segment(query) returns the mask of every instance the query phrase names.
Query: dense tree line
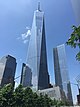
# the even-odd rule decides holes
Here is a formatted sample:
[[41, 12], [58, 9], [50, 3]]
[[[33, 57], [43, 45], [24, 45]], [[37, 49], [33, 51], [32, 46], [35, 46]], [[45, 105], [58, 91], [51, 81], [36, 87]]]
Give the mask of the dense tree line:
[[54, 99], [55, 100], [51, 100], [47, 95], [43, 96], [42, 94], [38, 95], [34, 92], [29, 87], [23, 88], [22, 85], [20, 85], [14, 90], [13, 86], [10, 84], [7, 85], [2, 88], [0, 88], [0, 107], [50, 107], [56, 105], [54, 106], [58, 107], [62, 105], [67, 105], [67, 103], [62, 101], [58, 101]]

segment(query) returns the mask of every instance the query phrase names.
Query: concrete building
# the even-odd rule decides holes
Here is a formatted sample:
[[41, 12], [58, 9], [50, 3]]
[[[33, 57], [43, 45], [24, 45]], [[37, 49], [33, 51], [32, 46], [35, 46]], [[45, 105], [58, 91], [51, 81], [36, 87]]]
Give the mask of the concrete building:
[[32, 78], [32, 74], [31, 70], [28, 65], [27, 66], [24, 62], [22, 65], [21, 80], [20, 83], [21, 85], [22, 83], [23, 87], [31, 86], [32, 84], [31, 85]]
[[37, 94], [38, 92], [38, 94], [42, 93], [42, 95], [43, 95], [47, 94], [49, 98], [50, 97], [53, 101], [53, 99], [66, 101], [66, 97], [64, 92], [58, 87], [60, 86], [55, 86], [52, 88], [50, 88], [42, 90], [38, 90]]
[[70, 103], [72, 105], [73, 104], [72, 95], [70, 82], [68, 72], [66, 59], [65, 46], [63, 43], [62, 45], [60, 45], [55, 48], [54, 48], [53, 52], [54, 60], [54, 67], [55, 81], [56, 86], [59, 86], [65, 93], [67, 99]]
[[32, 81], [33, 89], [38, 90], [45, 89], [49, 87], [49, 77], [47, 64], [47, 60], [46, 45], [45, 30], [44, 16], [44, 12], [42, 10], [41, 12], [40, 6], [40, 2], [38, 5], [38, 9], [34, 12], [33, 25], [32, 23], [31, 35], [29, 43], [27, 58], [27, 63], [30, 67], [32, 72]]
[[13, 57], [9, 55], [5, 56], [0, 59], [0, 85], [2, 88], [5, 84], [12, 83], [14, 86], [14, 80], [16, 68], [16, 63], [17, 65], [16, 61], [17, 60]]

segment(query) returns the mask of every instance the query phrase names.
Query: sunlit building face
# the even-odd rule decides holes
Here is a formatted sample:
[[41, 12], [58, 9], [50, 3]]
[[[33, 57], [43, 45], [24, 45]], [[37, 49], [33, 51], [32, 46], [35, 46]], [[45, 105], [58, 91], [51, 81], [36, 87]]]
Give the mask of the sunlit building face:
[[59, 86], [65, 93], [66, 97], [69, 101], [71, 104], [71, 106], [73, 101], [72, 100], [72, 96], [70, 82], [68, 72], [66, 60], [65, 46], [63, 45], [65, 44], [61, 45], [60, 45], [55, 48], [54, 48], [53, 52], [54, 60], [54, 66], [55, 78], [55, 82], [56, 86]]

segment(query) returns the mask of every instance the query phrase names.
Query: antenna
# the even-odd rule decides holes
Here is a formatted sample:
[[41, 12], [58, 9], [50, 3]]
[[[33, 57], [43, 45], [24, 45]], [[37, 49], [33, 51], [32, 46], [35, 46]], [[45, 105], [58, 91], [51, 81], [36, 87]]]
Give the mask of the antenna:
[[40, 12], [40, 2], [38, 2], [38, 9]]

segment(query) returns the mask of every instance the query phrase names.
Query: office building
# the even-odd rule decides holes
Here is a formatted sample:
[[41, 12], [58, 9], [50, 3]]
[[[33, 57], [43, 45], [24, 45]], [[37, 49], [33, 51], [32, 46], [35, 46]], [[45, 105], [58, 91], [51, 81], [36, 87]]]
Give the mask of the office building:
[[54, 63], [54, 68], [55, 78], [55, 82], [56, 86], [59, 86], [65, 93], [67, 99], [70, 103], [72, 105], [73, 104], [72, 97], [71, 89], [69, 77], [68, 72], [67, 66], [66, 59], [65, 47], [63, 43], [62, 45], [56, 46], [58, 47], [53, 49]]
[[32, 72], [32, 81], [33, 89], [36, 90], [41, 89], [39, 90], [44, 89], [49, 87], [49, 77], [47, 64], [47, 60], [46, 45], [45, 30], [44, 16], [44, 12], [42, 10], [41, 12], [40, 6], [40, 2], [38, 5], [38, 9], [34, 12], [33, 25], [32, 23], [31, 35], [29, 43], [27, 58], [27, 63], [30, 67]]
[[9, 55], [5, 56], [0, 59], [0, 86], [2, 87], [7, 84], [10, 83], [12, 83], [14, 86], [14, 80], [16, 68], [16, 63], [17, 65], [16, 61], [17, 60], [13, 57]]
[[29, 66], [24, 63], [23, 62], [22, 67], [21, 78], [20, 85], [21, 83], [23, 87], [31, 86], [32, 77], [32, 73], [30, 68], [29, 67]]

